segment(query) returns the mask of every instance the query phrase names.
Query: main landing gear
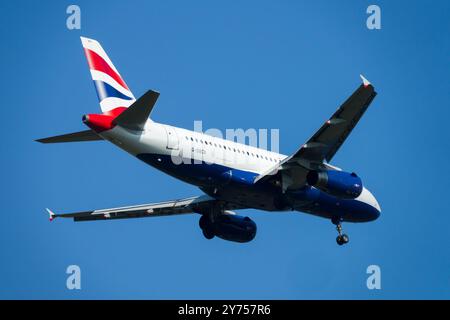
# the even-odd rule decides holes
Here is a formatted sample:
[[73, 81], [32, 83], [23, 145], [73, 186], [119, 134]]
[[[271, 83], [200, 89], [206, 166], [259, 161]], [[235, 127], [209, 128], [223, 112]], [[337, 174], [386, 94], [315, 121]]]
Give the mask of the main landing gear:
[[337, 244], [341, 246], [348, 243], [349, 242], [349, 238], [347, 234], [343, 234], [342, 231], [342, 224], [341, 226], [342, 219], [340, 218], [332, 218], [332, 223], [336, 225], [336, 228], [338, 232], [338, 235], [336, 239]]

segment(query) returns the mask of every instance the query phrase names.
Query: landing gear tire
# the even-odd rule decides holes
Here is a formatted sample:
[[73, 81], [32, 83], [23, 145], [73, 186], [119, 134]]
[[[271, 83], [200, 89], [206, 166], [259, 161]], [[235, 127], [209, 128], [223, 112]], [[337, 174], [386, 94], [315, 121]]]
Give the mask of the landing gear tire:
[[341, 221], [342, 223], [343, 219], [339, 217], [333, 217], [331, 220], [334, 225], [336, 225], [336, 230], [338, 231], [338, 235], [336, 239], [336, 241], [339, 246], [341, 246], [348, 243], [349, 242], [349, 238], [348, 235], [342, 233], [342, 226]]
[[341, 246], [349, 242], [349, 237], [345, 234], [341, 234], [343, 235], [338, 235], [336, 239], [337, 244]]

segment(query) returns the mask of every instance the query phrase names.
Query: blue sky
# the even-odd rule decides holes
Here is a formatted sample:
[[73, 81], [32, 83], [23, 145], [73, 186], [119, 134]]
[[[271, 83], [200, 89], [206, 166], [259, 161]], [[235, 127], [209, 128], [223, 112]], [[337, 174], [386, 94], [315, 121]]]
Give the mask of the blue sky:
[[[449, 105], [450, 2], [446, 1], [240, 1], [77, 1], [82, 13], [81, 30], [67, 30], [65, 11], [70, 2], [2, 1], [0, 5], [2, 112], [2, 130], [0, 244], [0, 298], [151, 298], [206, 298], [343, 299], [450, 298], [450, 217], [448, 207]], [[64, 212], [144, 203], [200, 194], [199, 190], [156, 171], [105, 142], [41, 146], [32, 139], [84, 129], [80, 115], [100, 111], [78, 36], [98, 38], [136, 96], [151, 88], [162, 92], [152, 116], [157, 121], [191, 129], [195, 120], [203, 120], [203, 128], [280, 128], [280, 150], [288, 155], [311, 136], [359, 84], [359, 72], [372, 81], [379, 95], [332, 163], [359, 174], [368, 188], [375, 194], [384, 212], [375, 223], [343, 225], [352, 240], [348, 246], [337, 247], [335, 230], [331, 222], [301, 213], [266, 213], [250, 209], [242, 212], [258, 222], [258, 235], [254, 241], [245, 245], [218, 240], [206, 241], [198, 229], [198, 215], [137, 220], [81, 223], [61, 219], [49, 224], [44, 207]], [[366, 6], [376, 3], [382, 10], [382, 30], [373, 31], [366, 29]], [[66, 290], [66, 267], [72, 264], [81, 266], [83, 290]], [[381, 266], [382, 290], [366, 289], [366, 267], [373, 264]]]

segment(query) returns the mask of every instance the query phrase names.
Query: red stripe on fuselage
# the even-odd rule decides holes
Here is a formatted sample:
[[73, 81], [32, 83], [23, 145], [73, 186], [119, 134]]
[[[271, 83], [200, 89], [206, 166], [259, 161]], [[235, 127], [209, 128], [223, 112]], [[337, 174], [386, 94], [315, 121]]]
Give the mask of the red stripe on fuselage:
[[90, 50], [86, 48], [84, 49], [86, 56], [90, 69], [98, 71], [103, 72], [111, 77], [115, 80], [123, 87], [128, 90], [130, 90], [129, 89], [126, 84], [123, 80], [109, 65], [103, 58], [93, 51]]

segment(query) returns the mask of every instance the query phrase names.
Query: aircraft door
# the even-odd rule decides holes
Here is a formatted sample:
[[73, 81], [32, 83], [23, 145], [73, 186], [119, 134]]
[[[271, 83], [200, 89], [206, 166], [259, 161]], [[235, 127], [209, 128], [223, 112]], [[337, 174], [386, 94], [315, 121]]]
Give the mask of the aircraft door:
[[167, 149], [177, 150], [179, 147], [179, 142], [177, 134], [174, 128], [169, 126], [165, 126], [165, 128], [167, 136]]

